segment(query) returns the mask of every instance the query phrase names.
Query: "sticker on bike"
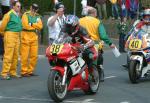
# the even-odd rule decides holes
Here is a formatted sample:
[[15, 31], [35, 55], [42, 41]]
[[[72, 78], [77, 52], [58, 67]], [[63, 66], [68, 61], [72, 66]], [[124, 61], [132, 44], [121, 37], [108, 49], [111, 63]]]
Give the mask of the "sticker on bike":
[[142, 40], [138, 39], [134, 39], [130, 41], [129, 44], [129, 49], [131, 49], [134, 50], [132, 49], [136, 50], [141, 49], [142, 45]]
[[50, 49], [50, 53], [55, 54], [56, 54], [60, 53], [63, 47], [63, 45], [61, 44], [52, 44], [51, 48]]

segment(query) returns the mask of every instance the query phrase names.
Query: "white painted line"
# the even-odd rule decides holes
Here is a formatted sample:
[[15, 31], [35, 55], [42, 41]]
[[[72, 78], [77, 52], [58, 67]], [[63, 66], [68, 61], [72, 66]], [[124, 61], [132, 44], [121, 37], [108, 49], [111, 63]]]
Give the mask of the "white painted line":
[[131, 103], [127, 101], [122, 101], [124, 102], [119, 102], [122, 103]]
[[[94, 99], [86, 99], [82, 101], [81, 103], [98, 103], [98, 102], [92, 102]], [[100, 102], [99, 102], [100, 103]]]
[[20, 98], [16, 97], [8, 97], [0, 96], [0, 99], [9, 99], [20, 100], [24, 100], [37, 101], [51, 101], [53, 100], [45, 99], [37, 99], [33, 98], [21, 97]]
[[[49, 102], [52, 102], [54, 100], [46, 99], [41, 99], [37, 98], [39, 99], [35, 98], [22, 97], [18, 98], [20, 97], [12, 97], [0, 96], [0, 99], [5, 99], [18, 100], [22, 100], [35, 101]], [[86, 99], [83, 101], [64, 101], [64, 103], [99, 103], [97, 102], [90, 102], [95, 99]]]
[[41, 58], [46, 58], [46, 56], [44, 55], [38, 55], [39, 60]]
[[93, 101], [95, 99], [86, 99], [83, 101], [88, 102]]
[[[46, 58], [46, 56], [44, 55], [38, 55], [38, 59]], [[22, 60], [20, 59], [22, 58], [18, 57], [18, 61]], [[0, 62], [2, 62], [1, 59]]]
[[109, 77], [105, 77], [104, 79], [108, 79], [118, 77], [116, 76], [107, 76]]

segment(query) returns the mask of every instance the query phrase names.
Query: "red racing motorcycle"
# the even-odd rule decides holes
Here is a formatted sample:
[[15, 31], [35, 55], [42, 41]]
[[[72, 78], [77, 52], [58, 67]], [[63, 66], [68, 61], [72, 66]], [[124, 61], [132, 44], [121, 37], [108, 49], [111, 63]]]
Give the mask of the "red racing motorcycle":
[[49, 46], [46, 50], [46, 55], [50, 64], [51, 70], [50, 68], [50, 73], [48, 77], [47, 86], [48, 84], [48, 90], [51, 98], [56, 102], [62, 102], [67, 94], [68, 91], [71, 91], [75, 89], [79, 89], [83, 90], [86, 94], [95, 94], [98, 90], [100, 82], [100, 80], [98, 70], [96, 64], [97, 59], [98, 55], [98, 52], [95, 46], [89, 49], [95, 54], [92, 59], [92, 65], [90, 69], [89, 66], [88, 66], [85, 59], [83, 59], [83, 54], [82, 50], [76, 49], [81, 47], [81, 45], [79, 44], [74, 44], [70, 43], [70, 41], [67, 37], [63, 37], [56, 40], [55, 40], [53, 44]]

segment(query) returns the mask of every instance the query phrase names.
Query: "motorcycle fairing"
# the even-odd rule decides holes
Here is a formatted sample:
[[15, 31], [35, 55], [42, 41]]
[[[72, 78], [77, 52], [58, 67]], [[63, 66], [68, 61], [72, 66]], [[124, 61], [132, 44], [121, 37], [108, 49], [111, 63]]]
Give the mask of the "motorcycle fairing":
[[[85, 78], [86, 77], [84, 80], [82, 77], [82, 73], [84, 72], [82, 72], [79, 74], [72, 77], [69, 84], [68, 89], [68, 91], [70, 91], [77, 88], [81, 89], [86, 91], [87, 90], [89, 89], [88, 78], [89, 72], [88, 74], [88, 69], [85, 69], [85, 76], [86, 74]], [[85, 82], [86, 81], [88, 82]]]

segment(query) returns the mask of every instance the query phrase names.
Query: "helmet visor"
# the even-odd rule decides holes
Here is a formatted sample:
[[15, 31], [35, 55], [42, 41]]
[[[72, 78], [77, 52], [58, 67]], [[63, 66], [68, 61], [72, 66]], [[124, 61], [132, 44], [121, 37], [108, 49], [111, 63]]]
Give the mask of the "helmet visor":
[[77, 26], [73, 26], [70, 24], [66, 24], [66, 32], [70, 35], [75, 31], [76, 27]]
[[143, 17], [144, 21], [149, 22], [150, 22], [150, 15], [144, 15]]

